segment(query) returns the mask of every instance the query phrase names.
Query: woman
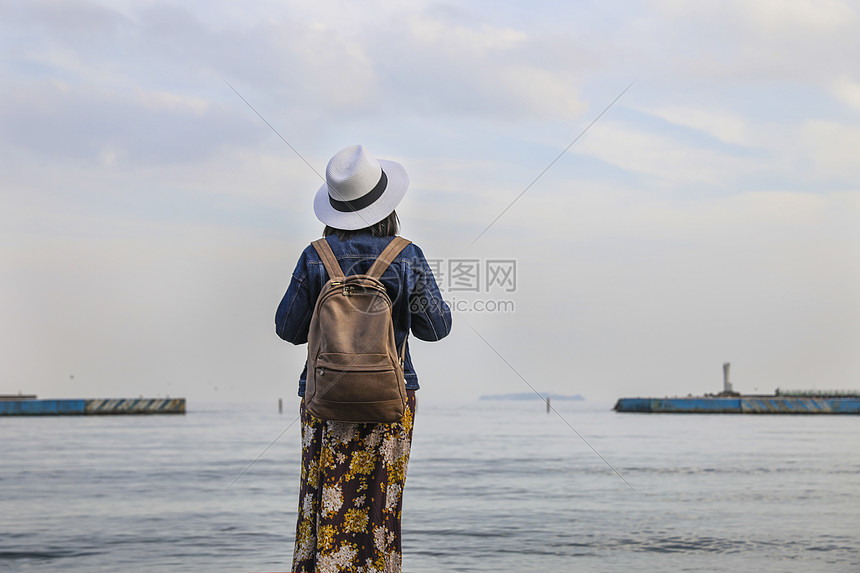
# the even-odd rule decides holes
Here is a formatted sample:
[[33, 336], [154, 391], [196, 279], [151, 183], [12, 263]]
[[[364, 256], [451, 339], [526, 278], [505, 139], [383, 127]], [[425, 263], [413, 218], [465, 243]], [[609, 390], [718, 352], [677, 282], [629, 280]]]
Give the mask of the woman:
[[[392, 423], [355, 423], [324, 421], [308, 413], [304, 399], [307, 377], [307, 364], [299, 379], [299, 395], [303, 397], [300, 409], [302, 428], [302, 462], [297, 532], [291, 572], [401, 572], [400, 526], [403, 489], [411, 444], [418, 383], [407, 341], [408, 332], [425, 341], [438, 341], [450, 332], [452, 318], [421, 249], [409, 243], [388, 267], [380, 278], [392, 303], [392, 317], [397, 348], [405, 348], [404, 372], [407, 401], [403, 418]], [[395, 210], [408, 188], [408, 177], [400, 163], [374, 159], [363, 146], [352, 146], [337, 153], [326, 166], [326, 183], [317, 192], [313, 208], [318, 219], [325, 224], [324, 236], [345, 275], [364, 274], [398, 232], [399, 221]], [[287, 291], [278, 308], [275, 319], [278, 336], [294, 344], [306, 344], [316, 300], [329, 277], [315, 248], [307, 247], [301, 255]]]

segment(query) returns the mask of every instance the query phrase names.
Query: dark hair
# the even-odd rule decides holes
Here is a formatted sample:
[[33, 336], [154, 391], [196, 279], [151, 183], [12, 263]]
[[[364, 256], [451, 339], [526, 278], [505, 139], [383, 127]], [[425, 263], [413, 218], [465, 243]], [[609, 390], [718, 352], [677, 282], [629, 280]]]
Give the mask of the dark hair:
[[399, 231], [400, 223], [396, 211], [392, 211], [385, 219], [373, 225], [361, 229], [353, 230], [347, 230], [339, 229], [326, 225], [323, 234], [324, 237], [334, 234], [341, 240], [346, 240], [358, 234], [369, 232], [372, 236], [376, 237], [395, 236]]

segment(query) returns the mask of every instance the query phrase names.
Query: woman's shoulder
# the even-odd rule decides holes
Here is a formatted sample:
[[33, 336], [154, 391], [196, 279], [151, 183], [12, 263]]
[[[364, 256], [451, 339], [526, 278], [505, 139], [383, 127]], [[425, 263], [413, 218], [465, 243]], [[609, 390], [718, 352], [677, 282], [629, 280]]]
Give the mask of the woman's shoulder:
[[426, 258], [424, 253], [420, 246], [405, 237], [401, 237], [410, 241], [402, 250], [398, 258], [402, 258], [411, 261], [422, 261], [426, 263]]
[[423, 251], [421, 249], [416, 243], [405, 237], [400, 237], [410, 242], [404, 247], [404, 252], [415, 253], [423, 255]]

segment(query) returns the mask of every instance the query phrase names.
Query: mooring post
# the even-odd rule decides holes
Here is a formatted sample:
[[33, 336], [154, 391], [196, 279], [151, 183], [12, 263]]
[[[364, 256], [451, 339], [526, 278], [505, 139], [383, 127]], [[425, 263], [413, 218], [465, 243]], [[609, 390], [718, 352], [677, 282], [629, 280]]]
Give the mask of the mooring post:
[[551, 409], [550, 398], [549, 395], [546, 399], [546, 412], [549, 413], [550, 413]]
[[278, 401], [278, 410], [279, 414], [282, 414], [283, 412], [283, 403], [281, 398], [279, 398]]

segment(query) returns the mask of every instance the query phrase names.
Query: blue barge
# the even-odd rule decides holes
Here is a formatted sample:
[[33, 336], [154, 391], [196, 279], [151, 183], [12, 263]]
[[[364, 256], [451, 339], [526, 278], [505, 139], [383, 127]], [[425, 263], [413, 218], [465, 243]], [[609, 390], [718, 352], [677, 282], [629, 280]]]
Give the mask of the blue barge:
[[730, 363], [723, 363], [724, 389], [718, 394], [699, 396], [652, 398], [620, 398], [613, 408], [616, 412], [715, 414], [848, 414], [860, 415], [860, 392], [784, 391], [777, 390], [774, 395], [741, 395], [733, 390], [729, 377]]
[[0, 400], [0, 416], [34, 416], [57, 415], [100, 415], [141, 414], [184, 414], [186, 406], [185, 398], [129, 398], [107, 399], [37, 399], [33, 396], [20, 397], [12, 396], [2, 396]]

